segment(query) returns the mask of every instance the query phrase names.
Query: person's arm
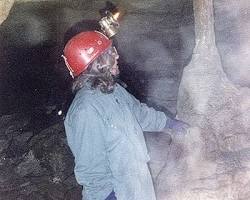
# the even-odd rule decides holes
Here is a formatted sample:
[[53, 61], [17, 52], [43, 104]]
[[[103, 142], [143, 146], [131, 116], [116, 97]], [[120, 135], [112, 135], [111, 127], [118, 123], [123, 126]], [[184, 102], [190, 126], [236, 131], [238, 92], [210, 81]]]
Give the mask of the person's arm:
[[186, 133], [186, 129], [190, 126], [186, 123], [171, 117], [167, 116], [164, 112], [158, 111], [153, 108], [148, 106], [144, 103], [142, 103], [138, 100], [132, 95], [128, 93], [128, 97], [130, 106], [136, 117], [144, 132], [145, 131], [164, 131], [167, 129], [172, 129], [178, 133]]
[[142, 103], [132, 95], [128, 93], [127, 93], [129, 105], [136, 118], [138, 122], [142, 128], [143, 131], [161, 131], [166, 125], [170, 119], [164, 112], [158, 111], [151, 107], [150, 107], [144, 103]]
[[178, 120], [174, 118], [170, 118], [166, 124], [163, 130], [164, 133], [167, 129], [171, 129], [173, 130], [178, 134], [184, 134], [184, 136], [187, 132], [187, 130], [190, 126], [190, 125], [180, 120]]
[[102, 137], [102, 133], [104, 126], [102, 120], [93, 107], [89, 106], [83, 108], [79, 107], [75, 108], [74, 112], [68, 116], [65, 121], [65, 127], [67, 138], [68, 144], [74, 156], [75, 162], [75, 166], [74, 170], [76, 179], [79, 184], [85, 187], [85, 194], [91, 199], [99, 199], [104, 198], [97, 195], [99, 195], [98, 191], [106, 184], [108, 176], [106, 173], [104, 164], [105, 164], [106, 155], [104, 142]]

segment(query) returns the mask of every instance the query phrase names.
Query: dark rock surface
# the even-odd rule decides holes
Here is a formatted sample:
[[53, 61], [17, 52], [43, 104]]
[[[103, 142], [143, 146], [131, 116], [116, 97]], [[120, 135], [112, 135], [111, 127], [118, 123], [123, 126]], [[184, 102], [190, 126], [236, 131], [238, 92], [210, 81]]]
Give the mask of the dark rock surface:
[[54, 121], [53, 125], [46, 128], [39, 132], [30, 124], [38, 122], [31, 118], [26, 118], [21, 114], [12, 114], [12, 115], [1, 116], [1, 141], [1, 145], [0, 176], [1, 185], [0, 188], [0, 199], [17, 200], [28, 200], [37, 199], [46, 200], [53, 199], [57, 200], [62, 199], [81, 199], [81, 187], [76, 182], [73, 172], [73, 157], [67, 145], [62, 121]]

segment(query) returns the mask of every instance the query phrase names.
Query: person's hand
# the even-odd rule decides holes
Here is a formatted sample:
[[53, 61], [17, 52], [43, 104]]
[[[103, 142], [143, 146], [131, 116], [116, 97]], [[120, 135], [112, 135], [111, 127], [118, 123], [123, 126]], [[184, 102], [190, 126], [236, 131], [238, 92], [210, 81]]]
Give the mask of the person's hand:
[[190, 126], [190, 125], [182, 121], [175, 119], [169, 119], [166, 125], [166, 128], [172, 129], [174, 131], [178, 134], [183, 134], [184, 136], [187, 132], [187, 130]]

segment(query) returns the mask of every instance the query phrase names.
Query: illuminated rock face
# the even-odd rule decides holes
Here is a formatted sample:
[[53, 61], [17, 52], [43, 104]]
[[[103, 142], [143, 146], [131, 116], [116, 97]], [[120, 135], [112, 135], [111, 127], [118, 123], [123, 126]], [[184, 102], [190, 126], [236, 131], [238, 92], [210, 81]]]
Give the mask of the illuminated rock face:
[[243, 87], [250, 87], [250, 70], [249, 66], [250, 60], [250, 52], [249, 48], [250, 44], [250, 24], [248, 19], [250, 18], [250, 5], [248, 1], [244, 0], [235, 1], [233, 0], [220, 0], [222, 1], [215, 0], [214, 2], [215, 10], [214, 8], [215, 16], [215, 30], [217, 34], [216, 41], [218, 45], [218, 48], [222, 56], [221, 58], [222, 60], [223, 68], [229, 79], [235, 84], [239, 85]]
[[5, 21], [8, 16], [9, 12], [11, 8], [14, 3], [14, 0], [4, 0], [0, 2], [0, 24], [1, 24]]
[[[166, 191], [163, 186], [160, 189], [161, 195], [161, 199], [190, 199], [195, 200], [202, 199], [206, 200], [241, 199], [249, 199], [250, 167], [250, 117], [249, 113], [250, 109], [250, 88], [237, 86], [229, 79], [222, 66], [221, 61], [215, 42], [213, 4], [213, 0], [195, 0], [194, 3], [196, 40], [196, 44], [191, 62], [184, 70], [179, 90], [177, 109], [179, 118], [191, 124], [190, 135], [182, 140], [183, 157], [178, 160], [182, 169], [178, 177], [182, 180], [180, 183], [166, 179], [166, 184], [176, 185], [172, 191]], [[168, 174], [167, 168], [164, 174]], [[241, 66], [236, 66], [240, 69]]]

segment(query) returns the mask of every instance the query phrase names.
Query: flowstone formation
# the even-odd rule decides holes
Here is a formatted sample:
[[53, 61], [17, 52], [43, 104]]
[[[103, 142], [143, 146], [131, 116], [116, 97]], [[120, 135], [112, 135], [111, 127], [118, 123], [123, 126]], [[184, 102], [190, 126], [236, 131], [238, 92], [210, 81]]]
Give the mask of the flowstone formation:
[[[184, 121], [188, 122], [191, 126], [189, 133], [184, 139], [178, 140], [184, 152], [176, 164], [178, 170], [173, 170], [165, 169], [163, 173], [167, 175], [174, 172], [176, 179], [169, 179], [166, 175], [158, 192], [161, 200], [196, 200], [200, 199], [205, 200], [246, 200], [250, 198], [250, 116], [250, 89], [246, 87], [235, 86], [228, 78], [223, 69], [218, 51], [215, 42], [213, 6], [213, 0], [194, 0], [195, 29], [196, 37], [196, 43], [191, 62], [185, 67], [179, 90], [177, 109], [178, 117]], [[172, 190], [166, 188], [164, 185], [172, 185]]]

